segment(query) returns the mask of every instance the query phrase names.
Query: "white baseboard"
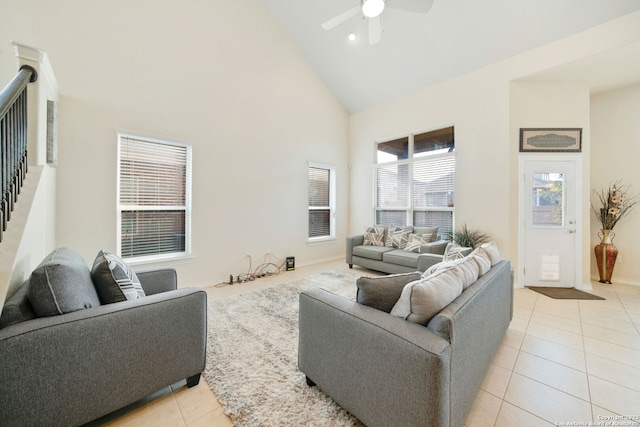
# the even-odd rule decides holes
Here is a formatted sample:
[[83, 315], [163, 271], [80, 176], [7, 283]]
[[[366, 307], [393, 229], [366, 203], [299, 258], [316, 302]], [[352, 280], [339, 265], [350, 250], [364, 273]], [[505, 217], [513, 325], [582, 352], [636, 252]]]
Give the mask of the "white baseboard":
[[[614, 277], [612, 281], [615, 284], [622, 284], [636, 286], [640, 286], [640, 281], [636, 280], [628, 279], [624, 278]], [[591, 275], [591, 279], [595, 281], [599, 281], [599, 276], [595, 275]]]

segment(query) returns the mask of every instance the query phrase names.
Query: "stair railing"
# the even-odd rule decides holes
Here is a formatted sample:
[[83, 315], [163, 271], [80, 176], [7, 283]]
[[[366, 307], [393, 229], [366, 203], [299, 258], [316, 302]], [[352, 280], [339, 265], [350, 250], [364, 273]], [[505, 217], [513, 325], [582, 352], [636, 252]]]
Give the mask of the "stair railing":
[[0, 207], [0, 243], [6, 229], [26, 175], [28, 167], [27, 148], [27, 84], [37, 80], [37, 73], [35, 69], [27, 65], [23, 65], [16, 75], [0, 93], [0, 194], [1, 198]]

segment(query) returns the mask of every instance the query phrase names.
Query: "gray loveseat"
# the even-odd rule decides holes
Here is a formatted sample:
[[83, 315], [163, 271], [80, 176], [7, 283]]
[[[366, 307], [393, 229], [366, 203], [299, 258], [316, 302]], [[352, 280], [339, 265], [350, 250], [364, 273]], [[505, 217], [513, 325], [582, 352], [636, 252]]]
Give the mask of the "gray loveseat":
[[409, 252], [399, 248], [384, 246], [364, 245], [364, 235], [354, 235], [346, 238], [346, 261], [349, 266], [358, 265], [370, 269], [391, 274], [418, 271], [423, 272], [434, 264], [441, 262], [447, 245], [450, 241], [442, 240], [438, 240], [433, 242], [422, 244], [418, 252]]
[[[308, 290], [300, 295], [299, 329], [299, 368], [306, 376], [309, 385], [316, 385], [342, 407], [369, 427], [386, 426], [462, 427], [489, 366], [502, 341], [512, 317], [513, 297], [513, 283], [511, 266], [508, 260], [498, 262], [423, 326], [380, 310], [319, 289]], [[407, 274], [393, 279], [415, 280], [415, 275]]]
[[[177, 289], [176, 271], [170, 267], [136, 272], [146, 296], [138, 299], [102, 304], [57, 315], [38, 317], [29, 301], [28, 280], [4, 305], [0, 334], [0, 426], [78, 426], [101, 417], [137, 401], [150, 394], [186, 379], [187, 387], [197, 385], [205, 365], [206, 337], [206, 293], [200, 289], [190, 288]], [[87, 304], [88, 299], [75, 302], [58, 298], [58, 305]], [[74, 274], [68, 275], [69, 285], [77, 279], [85, 281], [87, 276], [80, 267], [82, 279]]]

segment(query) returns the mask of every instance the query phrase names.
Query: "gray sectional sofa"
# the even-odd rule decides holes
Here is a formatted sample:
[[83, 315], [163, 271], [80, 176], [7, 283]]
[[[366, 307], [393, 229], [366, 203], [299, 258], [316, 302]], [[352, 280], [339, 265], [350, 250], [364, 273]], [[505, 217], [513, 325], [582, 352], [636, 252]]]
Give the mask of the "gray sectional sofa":
[[358, 265], [369, 269], [392, 274], [416, 271], [424, 271], [433, 265], [442, 261], [444, 252], [449, 241], [445, 240], [439, 240], [423, 244], [420, 247], [419, 252], [408, 252], [403, 249], [390, 246], [384, 246], [364, 245], [364, 235], [354, 235], [346, 238], [346, 261], [349, 266]]
[[[387, 426], [462, 427], [489, 366], [500, 346], [512, 317], [513, 303], [513, 281], [510, 261], [503, 260], [496, 263], [457, 297], [423, 325], [387, 313], [407, 288], [406, 283], [420, 277], [419, 273], [389, 276], [380, 279], [392, 281], [385, 284], [382, 303], [366, 305], [317, 288], [300, 294], [299, 329], [299, 368], [306, 376], [308, 385], [316, 385], [342, 407], [370, 427]], [[358, 302], [364, 288], [358, 282]]]
[[[103, 304], [100, 299], [109, 296], [104, 287], [99, 293], [91, 285], [96, 278], [77, 254], [63, 248], [53, 252], [34, 272], [31, 277], [4, 305], [0, 322], [0, 426], [78, 426], [94, 420], [137, 401], [150, 394], [186, 379], [187, 387], [197, 385], [205, 365], [207, 309], [205, 291], [194, 288], [177, 289], [176, 271], [170, 267], [135, 272], [142, 289], [135, 291], [146, 296], [129, 300], [116, 295], [117, 288], [110, 288], [111, 297], [123, 301]], [[45, 286], [37, 290], [31, 289], [35, 281], [44, 280]], [[35, 297], [48, 301], [33, 304]], [[61, 270], [61, 265], [71, 266]]]

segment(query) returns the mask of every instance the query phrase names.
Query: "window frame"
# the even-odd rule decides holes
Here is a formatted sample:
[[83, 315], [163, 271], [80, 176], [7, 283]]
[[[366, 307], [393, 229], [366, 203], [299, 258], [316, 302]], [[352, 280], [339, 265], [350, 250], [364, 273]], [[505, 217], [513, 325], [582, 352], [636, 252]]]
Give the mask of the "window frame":
[[[373, 186], [372, 213], [374, 224], [378, 223], [378, 213], [381, 211], [400, 212], [404, 212], [404, 225], [410, 225], [415, 226], [414, 219], [416, 212], [451, 212], [452, 228], [452, 233], [455, 228], [455, 177], [454, 180], [454, 199], [451, 206], [439, 206], [415, 207], [413, 178], [414, 176], [414, 166], [420, 163], [438, 159], [453, 158], [455, 174], [456, 153], [455, 144], [452, 151], [435, 151], [430, 154], [423, 152], [416, 156], [414, 142], [414, 136], [452, 127], [455, 141], [455, 127], [452, 123], [443, 125], [374, 141], [373, 146], [372, 183]], [[409, 181], [407, 187], [407, 205], [394, 207], [382, 207], [378, 206], [378, 172], [380, 169], [401, 165], [407, 165]], [[408, 138], [407, 159], [379, 162], [378, 157], [378, 148], [380, 144], [403, 139]]]
[[185, 168], [185, 202], [184, 209], [185, 217], [184, 222], [185, 234], [184, 251], [122, 258], [129, 264], [142, 264], [190, 258], [192, 254], [191, 250], [192, 232], [191, 222], [192, 212], [192, 145], [176, 139], [128, 130], [117, 129], [117, 138], [116, 209], [116, 231], [117, 235], [116, 250], [118, 255], [122, 257], [122, 211], [137, 210], [160, 211], [164, 210], [169, 211], [182, 210], [174, 207], [146, 205], [129, 205], [121, 203], [121, 172], [122, 138], [128, 138], [156, 144], [162, 144], [175, 147], [181, 147], [186, 149]]
[[[310, 229], [307, 230], [307, 239], [308, 243], [320, 242], [334, 240], [336, 239], [336, 222], [335, 218], [336, 204], [336, 177], [337, 175], [335, 166], [317, 162], [307, 161], [307, 181], [309, 178], [309, 172], [311, 168], [329, 170], [329, 206], [311, 206], [308, 199], [307, 203], [308, 219], [312, 210], [324, 210], [329, 209], [329, 235], [310, 237]], [[307, 188], [307, 196], [309, 196], [309, 192], [310, 186], [308, 181]]]

